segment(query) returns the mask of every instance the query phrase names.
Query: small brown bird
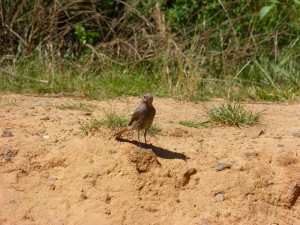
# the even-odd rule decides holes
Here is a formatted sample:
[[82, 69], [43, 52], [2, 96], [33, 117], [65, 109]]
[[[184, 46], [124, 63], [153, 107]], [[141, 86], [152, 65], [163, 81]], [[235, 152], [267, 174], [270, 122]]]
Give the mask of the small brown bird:
[[147, 132], [150, 127], [152, 124], [156, 113], [156, 109], [154, 108], [152, 104], [153, 100], [153, 95], [149, 93], [146, 93], [142, 98], [141, 104], [139, 106], [135, 111], [131, 117], [131, 119], [127, 127], [114, 134], [114, 136], [119, 136], [123, 133], [128, 131], [137, 130], [138, 132], [138, 137], [139, 145], [141, 148], [140, 141], [140, 136], [139, 131], [141, 130], [145, 130], [144, 134], [145, 142], [147, 145], [146, 136]]

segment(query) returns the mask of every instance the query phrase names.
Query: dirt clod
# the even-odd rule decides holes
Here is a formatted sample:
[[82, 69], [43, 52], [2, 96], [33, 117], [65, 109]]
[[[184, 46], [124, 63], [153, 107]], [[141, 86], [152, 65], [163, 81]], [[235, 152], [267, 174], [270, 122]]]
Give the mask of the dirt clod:
[[157, 156], [151, 151], [140, 149], [136, 150], [135, 149], [133, 153], [129, 155], [129, 160], [136, 165], [136, 170], [140, 173], [144, 173], [149, 171], [154, 168], [159, 167], [160, 165], [159, 161], [157, 160]]
[[9, 130], [6, 130], [6, 129], [2, 131], [2, 137], [13, 137], [13, 133]]
[[180, 184], [183, 186], [188, 184], [190, 180], [190, 177], [198, 172], [197, 171], [195, 168], [189, 168], [188, 170], [187, 168], [185, 172], [184, 172], [182, 177], [181, 178]]
[[290, 183], [285, 189], [287, 190], [282, 190], [281, 202], [284, 203], [285, 206], [289, 208], [293, 207], [300, 199], [300, 184], [299, 180], [298, 182], [293, 181], [295, 182]]
[[10, 157], [14, 157], [18, 154], [18, 150], [15, 149], [11, 147], [9, 147], [6, 151], [5, 155]]

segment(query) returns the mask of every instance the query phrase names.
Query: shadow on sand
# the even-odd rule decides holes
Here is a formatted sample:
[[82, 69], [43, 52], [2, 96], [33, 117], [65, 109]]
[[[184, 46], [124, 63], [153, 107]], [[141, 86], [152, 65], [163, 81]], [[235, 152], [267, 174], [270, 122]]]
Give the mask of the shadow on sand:
[[[170, 150], [155, 146], [151, 144], [149, 144], [141, 143], [141, 148], [146, 149], [151, 149], [155, 154], [158, 157], [166, 159], [181, 159], [185, 161], [188, 159], [186, 155], [182, 153], [178, 153], [171, 151]], [[134, 140], [129, 140], [121, 138], [117, 138], [115, 139], [121, 142], [127, 142], [135, 145], [139, 147], [139, 142]]]

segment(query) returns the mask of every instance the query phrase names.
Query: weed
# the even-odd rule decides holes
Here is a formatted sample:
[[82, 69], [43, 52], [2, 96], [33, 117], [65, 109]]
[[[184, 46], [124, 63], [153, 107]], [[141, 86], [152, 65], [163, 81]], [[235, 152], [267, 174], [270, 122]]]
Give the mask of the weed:
[[206, 116], [208, 117], [209, 121], [231, 126], [246, 126], [255, 124], [259, 123], [261, 118], [262, 112], [257, 113], [253, 113], [251, 110], [247, 111], [243, 106], [234, 102], [232, 103], [226, 102], [219, 106], [215, 106], [210, 108], [209, 109], [205, 108]]

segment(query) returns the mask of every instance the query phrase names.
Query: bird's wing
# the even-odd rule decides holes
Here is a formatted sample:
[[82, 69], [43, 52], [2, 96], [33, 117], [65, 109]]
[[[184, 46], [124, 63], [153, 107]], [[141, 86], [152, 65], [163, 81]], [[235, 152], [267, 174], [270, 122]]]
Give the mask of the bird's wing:
[[128, 126], [132, 125], [133, 122], [139, 120], [140, 116], [140, 112], [137, 110], [136, 110], [131, 117], [130, 121], [128, 125]]

